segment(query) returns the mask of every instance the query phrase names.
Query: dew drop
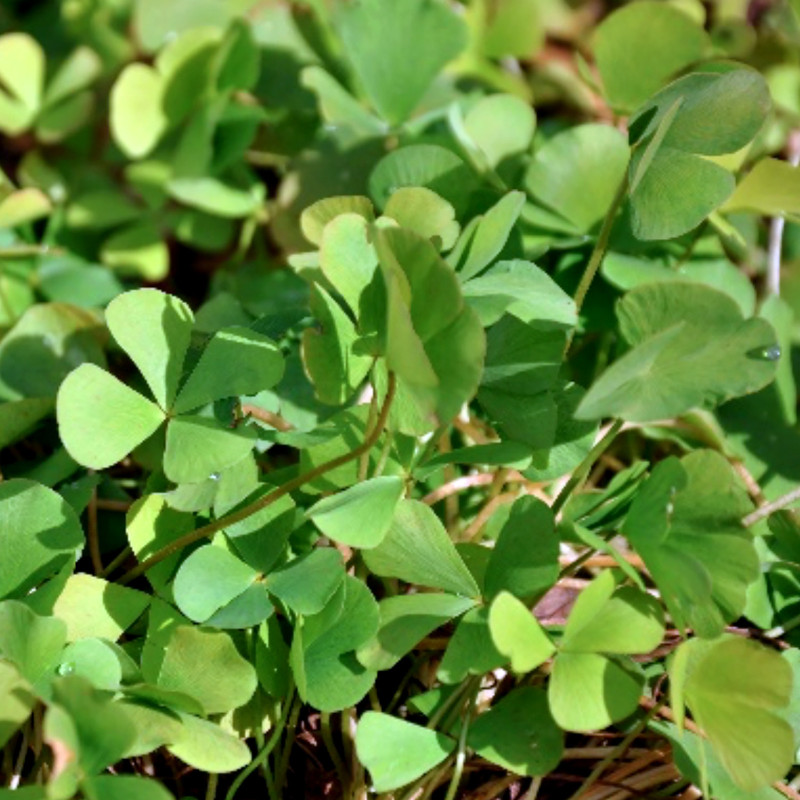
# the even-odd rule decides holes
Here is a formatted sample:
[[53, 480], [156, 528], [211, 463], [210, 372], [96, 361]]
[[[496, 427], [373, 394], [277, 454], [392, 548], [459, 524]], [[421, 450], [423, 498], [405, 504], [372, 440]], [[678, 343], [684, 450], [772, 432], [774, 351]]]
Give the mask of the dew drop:
[[71, 662], [65, 662], [60, 664], [57, 670], [58, 674], [63, 676], [72, 674], [75, 670], [75, 665]]
[[218, 472], [214, 472], [209, 475], [209, 479], [213, 481], [217, 481], [220, 479], [220, 475]]
[[781, 349], [779, 345], [774, 345], [763, 349], [760, 354], [763, 359], [770, 361], [775, 361], [779, 359], [781, 355]]

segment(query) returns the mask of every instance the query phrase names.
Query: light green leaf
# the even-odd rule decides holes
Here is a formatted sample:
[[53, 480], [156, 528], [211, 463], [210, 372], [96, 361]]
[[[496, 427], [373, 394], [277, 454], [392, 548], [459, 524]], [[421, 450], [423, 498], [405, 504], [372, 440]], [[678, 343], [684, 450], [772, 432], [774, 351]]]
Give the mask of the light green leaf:
[[123, 666], [118, 652], [109, 642], [98, 638], [85, 638], [72, 643], [66, 647], [61, 655], [60, 663], [57, 670], [59, 674], [77, 675], [84, 678], [92, 684], [95, 688], [113, 692], [119, 690], [123, 675]]
[[52, 204], [48, 196], [36, 188], [25, 188], [13, 192], [0, 201], [0, 229], [7, 228], [12, 228], [32, 222], [49, 215], [52, 210]]
[[11, 479], [0, 482], [0, 549], [4, 566], [0, 572], [0, 598], [24, 596], [39, 583], [57, 572], [85, 543], [80, 522], [73, 510], [60, 495], [44, 486], [26, 479]]
[[[251, 761], [252, 755], [246, 743], [230, 733], [222, 729], [218, 724], [178, 711], [182, 726], [180, 738], [174, 742], [167, 744], [167, 749], [175, 756], [191, 766], [210, 773], [227, 773], [240, 770]], [[231, 680], [226, 675], [221, 681]]]
[[590, 653], [561, 652], [556, 658], [553, 664], [548, 687], [548, 699], [553, 717], [559, 726], [568, 731], [587, 732], [599, 730], [630, 715], [637, 707], [644, 683], [644, 674], [632, 661]]
[[478, 219], [477, 225], [468, 245], [465, 258], [459, 265], [459, 277], [463, 283], [481, 272], [500, 254], [518, 218], [525, 200], [525, 195], [517, 190], [508, 193]]
[[60, 437], [70, 455], [79, 463], [95, 469], [104, 469], [118, 462], [157, 430], [164, 421], [165, 415], [159, 407], [122, 383], [116, 378], [93, 364], [83, 364], [67, 376], [58, 392], [56, 408]]
[[213, 177], [196, 177], [175, 178], [167, 184], [168, 193], [175, 199], [189, 206], [220, 217], [234, 219], [251, 216], [260, 206], [261, 201], [255, 189], [250, 191], [232, 186]]
[[142, 63], [134, 63], [126, 66], [117, 79], [110, 93], [110, 122], [112, 137], [128, 157], [138, 159], [147, 155], [155, 146], [167, 128], [168, 122], [162, 103], [164, 90], [162, 77], [154, 68]]
[[698, 450], [679, 461], [673, 457], [660, 462], [635, 497], [622, 530], [643, 558], [675, 623], [681, 631], [690, 626], [699, 636], [711, 638], [719, 635], [726, 624], [736, 619], [744, 610], [747, 586], [758, 577], [759, 561], [751, 536], [740, 521], [753, 507], [725, 457], [709, 450]]
[[358, 649], [357, 656], [359, 662], [370, 670], [385, 670], [392, 668], [426, 636], [437, 628], [472, 608], [475, 604], [471, 599], [444, 594], [423, 593], [389, 597], [379, 601], [380, 626], [374, 638]]
[[490, 598], [505, 590], [526, 603], [533, 602], [555, 583], [559, 572], [558, 556], [559, 552], [559, 541], [555, 532], [553, 515], [548, 506], [533, 497], [527, 496], [516, 500], [511, 507], [509, 518], [502, 528], [492, 551], [485, 577], [485, 595]]
[[385, 792], [400, 788], [426, 773], [446, 758], [455, 748], [455, 741], [441, 733], [380, 712], [368, 711], [361, 716], [356, 733], [356, 751], [360, 761], [369, 771], [372, 782], [372, 791]]
[[95, 230], [103, 230], [136, 220], [142, 214], [142, 209], [125, 194], [115, 189], [97, 189], [78, 194], [67, 207], [65, 219], [68, 226], [73, 228]]
[[342, 215], [349, 214], [354, 214], [361, 217], [370, 223], [373, 219], [374, 215], [371, 201], [367, 197], [359, 196], [338, 196], [323, 198], [302, 211], [300, 218], [301, 230], [308, 241], [313, 245], [321, 246], [324, 231], [329, 222]]
[[776, 365], [771, 356], [778, 337], [768, 322], [759, 318], [745, 320], [735, 301], [720, 292], [700, 284], [673, 282], [641, 285], [630, 292], [616, 306], [622, 334], [633, 348], [610, 366], [591, 387], [576, 411], [576, 416], [582, 420], [616, 415], [631, 421], [650, 421], [678, 416], [696, 406], [709, 406], [762, 388], [774, 377]]
[[476, 164], [480, 167], [495, 169], [507, 158], [520, 154], [528, 150], [535, 130], [536, 116], [531, 106], [523, 100], [511, 94], [493, 94], [482, 98], [472, 105], [464, 115], [461, 127], [466, 138], [461, 140], [475, 156]]
[[173, 402], [181, 374], [184, 358], [189, 345], [193, 320], [193, 315], [189, 307], [177, 298], [154, 289], [140, 289], [122, 294], [111, 302], [106, 310], [106, 319], [109, 329], [117, 342], [128, 354], [139, 369], [160, 406], [165, 410], [169, 409]]
[[[27, 33], [7, 33], [0, 38], [0, 84], [3, 88], [0, 109], [0, 124], [7, 133], [13, 136], [20, 133], [29, 126], [40, 106], [45, 74], [45, 55], [40, 45]], [[11, 117], [12, 125], [5, 119], [4, 105], [19, 107], [20, 116], [15, 115]]]
[[525, 686], [514, 689], [487, 712], [475, 719], [470, 727], [467, 743], [479, 756], [507, 770], [522, 775], [545, 775], [555, 769], [563, 755], [563, 734], [552, 718], [545, 692], [532, 687]]
[[100, 252], [101, 262], [118, 271], [123, 275], [134, 276], [149, 282], [159, 282], [165, 278], [169, 270], [169, 250], [159, 229], [152, 219], [146, 218], [113, 234], [103, 245]]
[[380, 544], [390, 527], [396, 506], [405, 491], [402, 478], [394, 476], [383, 476], [364, 481], [319, 501], [307, 511], [307, 515], [322, 532], [335, 542], [359, 548], [371, 548]]
[[55, 602], [53, 614], [67, 624], [67, 641], [71, 642], [86, 638], [103, 638], [114, 642], [139, 618], [150, 603], [150, 596], [140, 591], [116, 584], [85, 573], [78, 573], [69, 577], [63, 590]]
[[604, 218], [624, 177], [629, 158], [629, 148], [624, 135], [614, 127], [598, 124], [585, 124], [558, 133], [537, 149], [526, 174], [525, 183], [528, 192], [547, 207], [566, 219], [581, 233], [589, 232]]
[[390, 197], [384, 209], [384, 215], [394, 220], [402, 227], [413, 231], [423, 237], [429, 239], [438, 238], [438, 245], [440, 250], [449, 250], [455, 243], [459, 233], [460, 227], [455, 217], [455, 211], [451, 204], [431, 190], [424, 187], [400, 187]]
[[100, 75], [102, 71], [102, 61], [98, 55], [88, 47], [81, 45], [74, 50], [62, 63], [48, 83], [43, 100], [43, 105], [51, 106], [64, 99], [89, 87]]
[[206, 714], [224, 713], [245, 704], [256, 690], [257, 682], [255, 670], [239, 653], [228, 634], [181, 625], [174, 629], [167, 643], [157, 682], [158, 686], [190, 695], [201, 703]]
[[722, 207], [724, 212], [747, 211], [764, 216], [781, 216], [785, 215], [800, 216], [800, 170], [785, 161], [769, 158], [764, 158], [756, 163], [752, 170], [745, 176]]
[[155, 780], [129, 775], [101, 775], [88, 778], [83, 781], [81, 787], [87, 798], [91, 800], [173, 800], [173, 795]]
[[471, 574], [462, 561], [442, 524], [431, 508], [416, 500], [401, 500], [397, 505], [389, 531], [379, 546], [361, 553], [369, 569], [377, 575], [397, 577], [408, 582], [437, 588], [473, 598], [480, 593]]
[[4, 746], [29, 717], [38, 701], [29, 684], [11, 664], [0, 660], [0, 747]]
[[630, 110], [646, 100], [669, 79], [691, 64], [701, 59], [710, 47], [710, 40], [702, 27], [675, 5], [648, 0], [622, 7], [608, 16], [595, 30], [593, 44], [594, 53], [607, 97], [613, 106], [625, 110]]
[[256, 394], [262, 390], [271, 388], [281, 379], [283, 372], [283, 359], [278, 348], [270, 338], [246, 328], [232, 327], [219, 330], [207, 344], [199, 360], [180, 391], [173, 407], [174, 413], [182, 413], [225, 397]]
[[164, 471], [168, 478], [176, 483], [198, 483], [241, 461], [252, 449], [257, 433], [253, 425], [241, 425], [233, 429], [227, 428], [214, 419], [197, 415], [182, 415], [171, 419], [167, 427]]
[[687, 651], [690, 667], [682, 689], [695, 721], [707, 735], [716, 754], [735, 782], [743, 789], [753, 791], [784, 776], [794, 760], [795, 748], [792, 727], [780, 716], [790, 700], [792, 681], [792, 668], [778, 653], [754, 641], [734, 636], [726, 636], [713, 642], [692, 639], [680, 646]]
[[[334, 18], [346, 53], [372, 104], [387, 121], [394, 124], [404, 121], [414, 109], [441, 68], [458, 54], [466, 44], [466, 25], [445, 3], [435, 0], [414, 0], [388, 5], [378, 0], [365, 0], [358, 4], [340, 4]], [[408, 42], [414, 41], [414, 57], [409, 59]]]
[[259, 574], [222, 547], [208, 544], [193, 551], [182, 563], [175, 577], [173, 588], [175, 603], [181, 612], [190, 619], [196, 622], [205, 622], [216, 612], [246, 590]]
[[555, 651], [555, 646], [531, 612], [522, 602], [506, 591], [502, 591], [492, 601], [489, 611], [488, 624], [492, 639], [497, 650], [510, 659], [512, 672], [523, 674], [530, 672], [545, 662]]

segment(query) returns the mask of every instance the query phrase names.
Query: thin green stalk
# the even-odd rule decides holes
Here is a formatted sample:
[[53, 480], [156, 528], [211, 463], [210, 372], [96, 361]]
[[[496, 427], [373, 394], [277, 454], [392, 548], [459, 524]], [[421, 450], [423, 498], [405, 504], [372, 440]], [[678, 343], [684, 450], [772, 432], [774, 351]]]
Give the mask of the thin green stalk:
[[377, 442], [386, 423], [395, 393], [396, 383], [394, 373], [389, 373], [389, 378], [387, 394], [376, 425], [361, 445], [350, 452], [324, 463], [302, 474], [271, 491], [256, 501], [239, 510], [195, 530], [173, 541], [122, 576], [118, 582], [122, 585], [128, 584], [165, 559], [191, 545], [251, 516], [274, 503], [281, 498], [330, 471], [358, 458], [369, 451]]
[[99, 577], [106, 577], [118, 569], [133, 553], [131, 548], [129, 545], [124, 547], [122, 551], [99, 573]]
[[553, 514], [557, 514], [562, 508], [572, 493], [583, 481], [596, 461], [610, 446], [623, 426], [623, 420], [615, 420], [605, 435], [597, 442], [574, 472], [554, 501], [552, 507]]
[[286, 699], [281, 715], [266, 744], [261, 748], [253, 759], [235, 778], [226, 795], [225, 800], [233, 800], [241, 785], [251, 773], [257, 769], [260, 764], [266, 764], [268, 757], [279, 742], [290, 715], [295, 707], [299, 708], [299, 703], [294, 691], [294, 687], [291, 687]]
[[206, 791], [205, 800], [215, 800], [218, 782], [218, 773], [209, 773], [208, 778], [207, 790]]
[[622, 756], [628, 749], [633, 742], [642, 732], [661, 709], [665, 701], [661, 700], [653, 705], [637, 724], [608, 755], [601, 761], [596, 766], [569, 800], [576, 800], [592, 787], [607, 769], [609, 765]]
[[474, 711], [475, 704], [480, 687], [480, 678], [473, 679], [472, 688], [464, 710], [464, 716], [460, 733], [454, 768], [445, 800], [454, 800], [460, 784], [466, 759], [467, 741], [468, 734]]
[[624, 200], [627, 193], [627, 172], [619, 186], [604, 220], [592, 253], [574, 295], [576, 310], [580, 311], [591, 284], [606, 252], [618, 209]]
[[[281, 796], [287, 773], [290, 754], [294, 743], [294, 737], [289, 735], [281, 753], [280, 760], [276, 757], [275, 788], [278, 796]], [[302, 704], [299, 702], [294, 702], [287, 726], [290, 735], [295, 731], [297, 724]]]
[[347, 797], [349, 788], [349, 780], [346, 768], [333, 739], [330, 722], [330, 713], [322, 712], [320, 720], [320, 731], [322, 740], [326, 750], [333, 764], [339, 780], [343, 797]]

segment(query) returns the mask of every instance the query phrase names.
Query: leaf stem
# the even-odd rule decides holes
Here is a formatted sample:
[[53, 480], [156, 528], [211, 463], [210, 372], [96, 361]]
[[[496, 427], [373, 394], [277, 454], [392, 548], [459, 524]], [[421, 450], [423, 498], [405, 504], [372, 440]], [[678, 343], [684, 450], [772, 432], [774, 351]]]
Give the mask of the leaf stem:
[[800, 486], [777, 499], [758, 508], [741, 519], [743, 527], [750, 527], [761, 520], [776, 511], [781, 510], [787, 506], [800, 499]]
[[554, 516], [560, 511], [572, 493], [583, 481], [595, 462], [610, 446], [623, 426], [623, 420], [617, 419], [611, 425], [606, 432], [594, 446], [575, 470], [567, 483], [555, 499], [551, 507]]
[[253, 771], [261, 764], [266, 764], [267, 759], [278, 743], [285, 727], [291, 711], [297, 704], [297, 699], [293, 686], [287, 695], [284, 707], [277, 723], [270, 737], [249, 764], [241, 770], [232, 783], [226, 795], [225, 800], [233, 800], [240, 786]]
[[347, 771], [338, 749], [333, 739], [330, 722], [330, 713], [322, 711], [320, 719], [320, 733], [325, 748], [333, 764], [341, 786], [342, 797], [348, 797], [349, 781]]
[[580, 311], [591, 284], [606, 252], [618, 209], [626, 196], [628, 185], [626, 174], [619, 186], [604, 220], [596, 242], [582, 277], [575, 292], [574, 299], [576, 311]]
[[475, 703], [480, 687], [480, 677], [473, 680], [469, 697], [464, 710], [464, 717], [461, 728], [453, 773], [446, 795], [444, 800], [455, 800], [456, 795], [463, 773], [464, 766], [466, 761], [467, 738], [474, 711]]
[[175, 553], [196, 542], [209, 537], [221, 530], [245, 519], [274, 503], [281, 498], [324, 474], [368, 453], [377, 442], [387, 421], [395, 393], [396, 383], [394, 374], [390, 372], [387, 393], [376, 424], [360, 446], [349, 452], [330, 460], [283, 484], [252, 503], [241, 509], [180, 537], [154, 554], [122, 576], [118, 582], [122, 585], [126, 585]]

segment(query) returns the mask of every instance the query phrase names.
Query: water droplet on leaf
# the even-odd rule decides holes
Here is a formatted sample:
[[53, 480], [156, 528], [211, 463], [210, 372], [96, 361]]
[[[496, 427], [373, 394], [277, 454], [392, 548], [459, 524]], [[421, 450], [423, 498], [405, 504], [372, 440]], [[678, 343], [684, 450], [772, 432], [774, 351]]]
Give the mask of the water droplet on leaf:
[[214, 472], [209, 475], [209, 479], [213, 481], [217, 481], [220, 479], [220, 475], [218, 472]]
[[760, 356], [766, 360], [775, 361], [779, 359], [781, 355], [781, 349], [779, 345], [774, 345], [763, 349]]
[[58, 674], [63, 676], [72, 674], [75, 670], [75, 665], [71, 662], [65, 662], [60, 664], [57, 670]]

